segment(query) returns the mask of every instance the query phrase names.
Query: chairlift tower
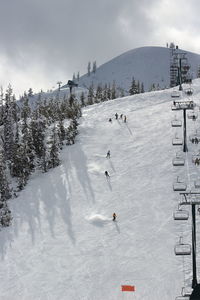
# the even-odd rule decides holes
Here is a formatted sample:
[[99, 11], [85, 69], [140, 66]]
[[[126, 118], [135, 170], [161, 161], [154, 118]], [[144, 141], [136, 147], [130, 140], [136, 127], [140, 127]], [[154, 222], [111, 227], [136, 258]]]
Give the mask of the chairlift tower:
[[187, 144], [187, 140], [186, 123], [186, 110], [193, 110], [194, 108], [194, 102], [192, 101], [178, 100], [174, 100], [173, 103], [172, 110], [183, 110], [183, 135], [184, 139], [183, 148], [183, 152], [188, 152]]
[[182, 83], [191, 81], [188, 76], [190, 74], [188, 74], [190, 67], [189, 63], [188, 65], [187, 53], [182, 51], [177, 48], [171, 50], [170, 69], [170, 87], [173, 87], [179, 85], [179, 90], [182, 91]]
[[196, 205], [200, 205], [200, 193], [194, 192], [188, 192], [190, 193], [185, 192], [181, 192], [180, 194], [183, 198], [184, 200], [180, 202], [179, 206], [186, 205], [191, 205], [192, 211], [192, 258], [193, 270], [193, 274], [192, 285], [193, 291], [190, 297], [190, 300], [199, 300], [200, 298], [200, 284], [198, 284], [197, 277], [196, 257]]

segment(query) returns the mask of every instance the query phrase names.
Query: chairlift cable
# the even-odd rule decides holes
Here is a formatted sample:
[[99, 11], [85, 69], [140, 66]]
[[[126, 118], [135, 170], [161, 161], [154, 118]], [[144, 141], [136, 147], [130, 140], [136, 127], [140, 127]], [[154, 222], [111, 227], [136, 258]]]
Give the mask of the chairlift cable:
[[188, 183], [189, 190], [191, 190], [191, 178], [189, 170], [189, 164], [188, 159], [189, 161], [188, 157], [188, 153], [186, 151], [186, 169], [187, 173]]

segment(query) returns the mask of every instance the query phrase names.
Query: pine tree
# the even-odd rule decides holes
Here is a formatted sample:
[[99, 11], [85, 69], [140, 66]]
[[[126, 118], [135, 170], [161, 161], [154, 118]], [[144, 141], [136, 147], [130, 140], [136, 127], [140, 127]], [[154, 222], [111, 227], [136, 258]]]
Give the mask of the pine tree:
[[13, 156], [14, 138], [13, 118], [13, 113], [12, 94], [12, 90], [10, 84], [6, 92], [5, 102], [4, 117], [4, 121], [3, 119], [4, 126], [3, 143], [5, 154], [6, 160], [9, 160], [11, 164]]
[[9, 226], [12, 219], [11, 214], [11, 212], [8, 207], [7, 202], [8, 199], [11, 198], [11, 190], [7, 179], [6, 170], [5, 158], [3, 152], [2, 148], [0, 151], [0, 225], [4, 227]]
[[107, 99], [110, 100], [111, 98], [111, 90], [110, 85], [109, 83], [107, 90]]
[[56, 129], [55, 125], [53, 129], [51, 144], [52, 143], [50, 150], [49, 163], [49, 167], [52, 168], [53, 168], [59, 165], [60, 162], [59, 157], [59, 151], [57, 135]]
[[78, 72], [77, 75], [77, 80], [79, 83], [80, 76], [80, 72]]
[[95, 102], [97, 103], [101, 101], [102, 101], [102, 88], [100, 84], [97, 86], [95, 98]]
[[90, 76], [91, 70], [91, 62], [88, 62], [87, 72], [88, 76]]
[[0, 93], [0, 126], [3, 125], [3, 121], [4, 111], [4, 96], [3, 89], [1, 86]]
[[144, 83], [142, 81], [141, 86], [141, 91], [139, 92], [144, 93], [145, 92], [144, 87]]
[[93, 64], [93, 65], [92, 71], [95, 75], [97, 67], [96, 65], [96, 61], [94, 61]]
[[200, 78], [200, 66], [198, 66], [197, 73], [197, 78]]
[[84, 92], [82, 92], [80, 98], [82, 108], [83, 107], [85, 106], [85, 96]]
[[32, 88], [29, 88], [28, 93], [28, 97], [33, 97], [33, 92]]
[[102, 101], [104, 101], [108, 100], [107, 95], [108, 88], [106, 83], [102, 92]]
[[87, 103], [88, 105], [92, 105], [94, 102], [94, 90], [93, 83], [89, 88], [88, 95], [88, 99]]
[[138, 83], [140, 82], [136, 82], [133, 76], [131, 86], [129, 90], [129, 94], [132, 95], [140, 93], [139, 92], [139, 87]]
[[113, 83], [111, 91], [111, 99], [115, 99], [116, 97], [116, 88], [115, 81], [113, 81]]

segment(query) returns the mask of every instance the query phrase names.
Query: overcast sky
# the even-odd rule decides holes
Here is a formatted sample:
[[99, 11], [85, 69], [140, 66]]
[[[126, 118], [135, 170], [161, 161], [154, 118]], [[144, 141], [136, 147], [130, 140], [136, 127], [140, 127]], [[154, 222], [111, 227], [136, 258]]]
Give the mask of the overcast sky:
[[46, 90], [56, 86], [56, 82], [60, 80], [64, 83], [71, 79], [74, 72], [82, 75], [87, 72], [87, 65], [89, 61], [96, 61], [98, 66], [119, 55], [126, 51], [143, 46], [164, 46], [172, 41], [184, 50], [200, 53], [200, 36], [199, 32], [200, 24], [199, 12], [200, 6], [199, 0], [102, 0], [0, 0], [0, 83], [5, 89], [10, 82], [16, 94], [21, 93], [31, 87], [36, 91], [41, 89]]

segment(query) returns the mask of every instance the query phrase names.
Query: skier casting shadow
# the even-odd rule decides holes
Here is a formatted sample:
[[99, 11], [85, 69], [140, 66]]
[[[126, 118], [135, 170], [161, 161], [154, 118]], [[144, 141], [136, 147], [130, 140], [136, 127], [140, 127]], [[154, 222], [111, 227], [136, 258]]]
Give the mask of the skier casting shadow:
[[113, 213], [113, 219], [112, 220], [114, 223], [118, 232], [119, 233], [120, 233], [120, 229], [117, 223], [116, 218], [117, 217], [116, 213]]
[[110, 182], [110, 176], [108, 172], [109, 171], [105, 171], [105, 173], [104, 173], [106, 177], [108, 184], [108, 185], [110, 189], [111, 191], [112, 189]]

